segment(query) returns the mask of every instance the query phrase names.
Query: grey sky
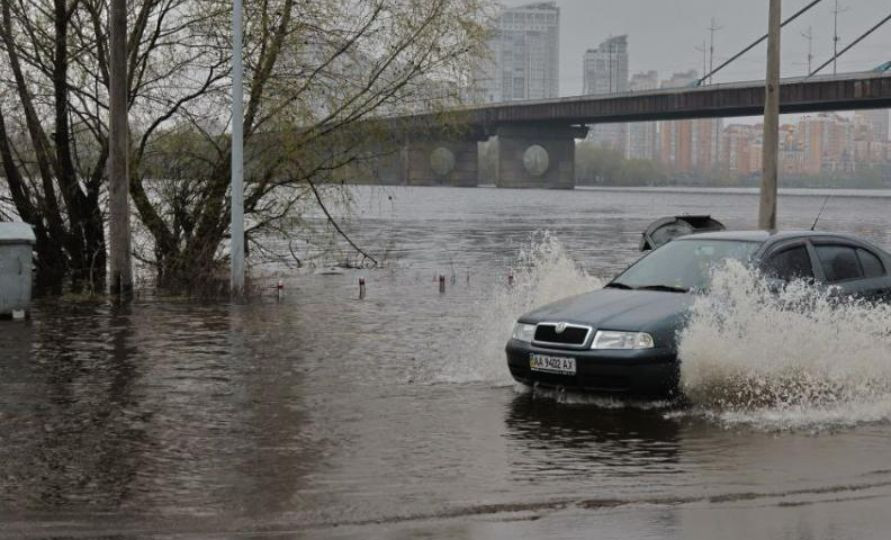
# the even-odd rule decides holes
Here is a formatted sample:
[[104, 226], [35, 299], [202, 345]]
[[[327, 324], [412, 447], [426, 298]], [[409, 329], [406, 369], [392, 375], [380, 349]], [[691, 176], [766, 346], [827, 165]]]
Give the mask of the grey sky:
[[[557, 0], [560, 10], [560, 94], [564, 96], [580, 94], [582, 86], [582, 55], [587, 48], [592, 48], [611, 35], [629, 34], [630, 73], [655, 69], [663, 80], [675, 72], [702, 68], [702, 54], [696, 50], [708, 36], [707, 28], [713, 16], [723, 29], [716, 33], [716, 65], [748, 44], [765, 31], [767, 22], [767, 0]], [[807, 68], [807, 40], [800, 34], [813, 27], [815, 67], [831, 57], [834, 0], [824, 0], [807, 14], [785, 28], [783, 36], [783, 76], [803, 75]], [[849, 10], [839, 15], [839, 32], [842, 47], [891, 13], [891, 3], [887, 0], [843, 0], [841, 5]], [[858, 71], [870, 69], [891, 59], [891, 22], [839, 60], [839, 71]], [[716, 81], [763, 79], [766, 46], [762, 45], [727, 68], [716, 77]], [[784, 18], [807, 4], [811, 0], [783, 0]], [[528, 4], [532, 0], [502, 0], [502, 5], [513, 6]], [[823, 73], [831, 73], [831, 66]]]

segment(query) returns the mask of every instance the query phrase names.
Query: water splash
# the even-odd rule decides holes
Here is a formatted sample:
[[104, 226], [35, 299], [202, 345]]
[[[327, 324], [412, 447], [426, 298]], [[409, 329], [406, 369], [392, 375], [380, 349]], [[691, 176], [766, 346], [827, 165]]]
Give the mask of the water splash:
[[[642, 399], [619, 396], [594, 394], [575, 391], [570, 388], [531, 387], [518, 383], [514, 387], [515, 394], [528, 396], [533, 399], [539, 399], [554, 402], [562, 405], [590, 407], [600, 409], [632, 409], [644, 411], [670, 411], [678, 406], [678, 401], [667, 399], [662, 400]], [[666, 412], [669, 416], [672, 412]]]
[[746, 424], [768, 429], [818, 429], [891, 419], [891, 306], [834, 298], [824, 290], [799, 282], [791, 284], [781, 291], [773, 291], [761, 274], [733, 261], [714, 273], [710, 292], [697, 299], [679, 341], [682, 390], [693, 405], [694, 412], [726, 424]]
[[476, 313], [463, 334], [466, 338], [462, 350], [456, 355], [457, 361], [448, 363], [437, 379], [441, 382], [483, 382], [506, 386], [514, 384], [506, 365], [504, 347], [519, 316], [537, 307], [574, 295], [584, 293], [603, 286], [603, 281], [588, 274], [576, 264], [559, 241], [548, 233], [538, 233], [520, 253], [512, 269], [514, 278], [512, 286], [500, 285], [477, 306]]

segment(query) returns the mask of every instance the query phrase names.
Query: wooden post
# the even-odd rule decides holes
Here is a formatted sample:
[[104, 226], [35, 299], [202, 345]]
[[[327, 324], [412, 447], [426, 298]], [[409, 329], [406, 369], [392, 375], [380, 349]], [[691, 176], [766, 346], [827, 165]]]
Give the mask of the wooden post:
[[768, 42], [768, 49], [763, 144], [763, 174], [760, 198], [759, 217], [759, 229], [774, 230], [777, 226], [778, 159], [779, 147], [780, 64], [781, 32], [781, 0], [770, 0]]
[[109, 52], [110, 56], [109, 69], [109, 156], [108, 160], [109, 204], [110, 293], [121, 298], [128, 298], [132, 293], [133, 284], [132, 277], [129, 213], [129, 171], [128, 162], [129, 148], [127, 86], [127, 17], [126, 0], [111, 0], [110, 5], [109, 32]]

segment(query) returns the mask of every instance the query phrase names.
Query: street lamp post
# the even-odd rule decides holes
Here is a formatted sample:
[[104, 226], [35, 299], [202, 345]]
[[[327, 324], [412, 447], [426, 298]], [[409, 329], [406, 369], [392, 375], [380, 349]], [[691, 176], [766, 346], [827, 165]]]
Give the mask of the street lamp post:
[[232, 118], [231, 163], [231, 241], [230, 246], [231, 268], [231, 291], [233, 296], [240, 296], [244, 293], [245, 275], [244, 216], [243, 201], [244, 197], [243, 174], [244, 169], [243, 158], [243, 89], [242, 28], [242, 0], [233, 0], [232, 27], [232, 99], [231, 114]]

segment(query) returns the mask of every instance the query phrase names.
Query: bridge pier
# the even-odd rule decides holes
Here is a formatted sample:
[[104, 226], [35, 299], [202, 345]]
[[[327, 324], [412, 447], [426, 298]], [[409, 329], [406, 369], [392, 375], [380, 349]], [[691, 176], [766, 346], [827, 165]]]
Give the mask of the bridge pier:
[[575, 185], [574, 163], [575, 159], [575, 139], [586, 137], [588, 127], [541, 125], [505, 125], [497, 128], [497, 148], [496, 185], [500, 188], [524, 188], [573, 189]]
[[458, 187], [476, 187], [478, 183], [478, 142], [474, 139], [457, 139], [455, 140], [428, 140], [408, 141], [403, 149], [402, 161], [403, 165], [403, 184], [413, 186], [427, 186], [444, 185]]
[[370, 157], [360, 162], [357, 168], [359, 177], [365, 182], [380, 185], [399, 185], [403, 183], [402, 146], [388, 143], [378, 143], [370, 146]]

